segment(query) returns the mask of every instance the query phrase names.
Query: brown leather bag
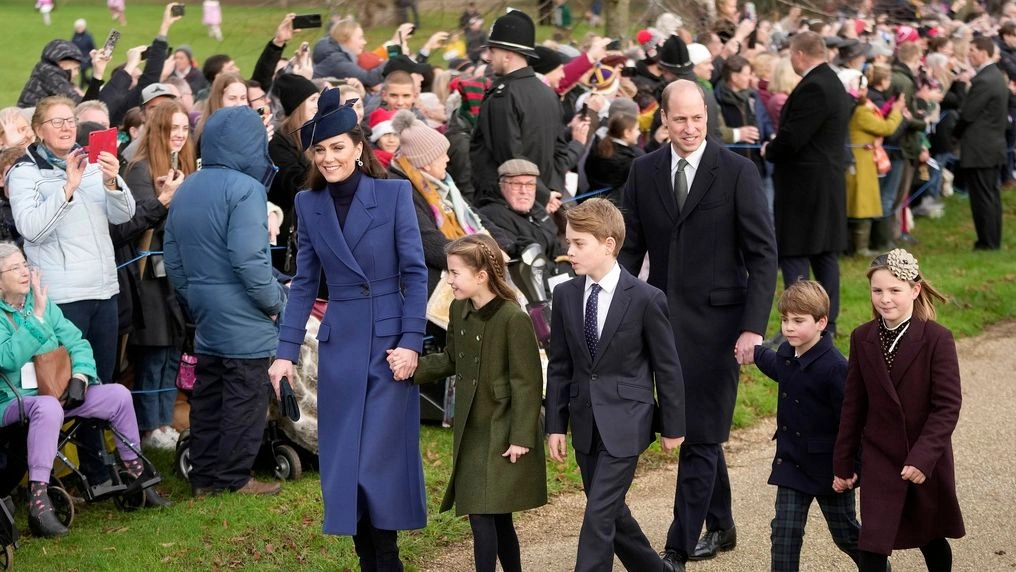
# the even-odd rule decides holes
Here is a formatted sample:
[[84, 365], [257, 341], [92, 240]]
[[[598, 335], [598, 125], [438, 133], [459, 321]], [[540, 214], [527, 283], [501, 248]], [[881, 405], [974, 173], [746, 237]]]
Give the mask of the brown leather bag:
[[[39, 395], [47, 395], [57, 398], [63, 404], [66, 398], [66, 393], [72, 373], [71, 368], [71, 361], [69, 353], [65, 346], [61, 345], [55, 349], [45, 353], [36, 355], [32, 359], [35, 369]], [[6, 313], [8, 319], [16, 329], [16, 324], [11, 313]]]

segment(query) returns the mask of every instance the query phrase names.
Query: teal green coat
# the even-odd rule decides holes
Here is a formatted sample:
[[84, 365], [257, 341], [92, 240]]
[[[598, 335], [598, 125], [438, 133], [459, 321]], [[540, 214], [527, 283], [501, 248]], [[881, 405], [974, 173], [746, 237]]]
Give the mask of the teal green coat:
[[[456, 393], [452, 474], [440, 511], [449, 510], [454, 503], [457, 515], [510, 513], [542, 506], [547, 503], [546, 470], [540, 414], [543, 389], [543, 371], [532, 323], [527, 313], [514, 303], [496, 299], [476, 311], [470, 301], [453, 300], [449, 313], [450, 320], [445, 351], [422, 357], [414, 378], [416, 383], [434, 382], [455, 374]], [[511, 444], [530, 448], [529, 452], [512, 464], [503, 454]]]
[[[21, 389], [21, 368], [32, 360], [33, 356], [51, 351], [61, 345], [66, 347], [71, 357], [72, 373], [86, 376], [92, 384], [97, 383], [95, 363], [91, 346], [74, 324], [65, 318], [57, 305], [48, 299], [42, 322], [33, 315], [34, 296], [30, 291], [21, 313], [0, 298], [0, 371], [22, 396], [38, 395], [36, 389]], [[0, 415], [15, 398], [11, 387], [0, 381]], [[13, 326], [8, 317], [12, 317], [18, 327]]]

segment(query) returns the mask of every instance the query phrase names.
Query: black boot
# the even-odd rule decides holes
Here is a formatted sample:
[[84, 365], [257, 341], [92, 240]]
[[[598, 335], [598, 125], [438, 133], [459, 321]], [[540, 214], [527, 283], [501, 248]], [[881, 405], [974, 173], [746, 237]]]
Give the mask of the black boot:
[[50, 498], [47, 492], [48, 484], [34, 481], [30, 485], [30, 493], [28, 523], [33, 535], [41, 537], [56, 537], [68, 534], [68, 530], [57, 518]]

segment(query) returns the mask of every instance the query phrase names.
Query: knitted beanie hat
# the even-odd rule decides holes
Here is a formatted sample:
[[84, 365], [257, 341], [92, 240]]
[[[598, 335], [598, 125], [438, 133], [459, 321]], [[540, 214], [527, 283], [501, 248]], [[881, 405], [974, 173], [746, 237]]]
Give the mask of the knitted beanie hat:
[[413, 167], [420, 168], [431, 164], [447, 152], [450, 145], [446, 137], [417, 119], [415, 115], [409, 110], [400, 110], [392, 120], [393, 127], [400, 139], [400, 146], [395, 157], [405, 157]]
[[274, 81], [273, 85], [286, 115], [290, 115], [309, 98], [320, 91], [314, 83], [302, 76], [294, 74], [280, 74]]
[[390, 134], [395, 132], [392, 126], [392, 119], [395, 115], [395, 111], [390, 111], [382, 108], [378, 108], [369, 115], [369, 125], [371, 129], [371, 134], [370, 139], [372, 143], [376, 143], [383, 135]]

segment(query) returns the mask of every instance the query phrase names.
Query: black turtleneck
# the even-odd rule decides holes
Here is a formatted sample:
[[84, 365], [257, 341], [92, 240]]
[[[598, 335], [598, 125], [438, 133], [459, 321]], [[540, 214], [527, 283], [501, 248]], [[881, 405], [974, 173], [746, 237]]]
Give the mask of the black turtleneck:
[[353, 172], [345, 180], [334, 183], [328, 183], [327, 188], [333, 200], [335, 210], [341, 228], [343, 227], [360, 180], [361, 174], [359, 169], [354, 168]]

